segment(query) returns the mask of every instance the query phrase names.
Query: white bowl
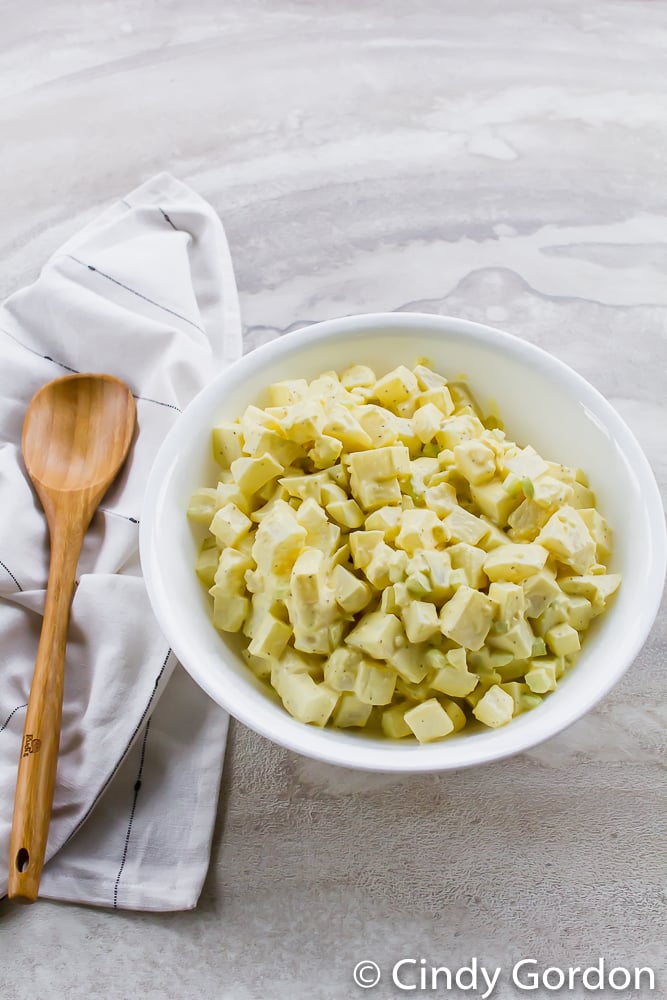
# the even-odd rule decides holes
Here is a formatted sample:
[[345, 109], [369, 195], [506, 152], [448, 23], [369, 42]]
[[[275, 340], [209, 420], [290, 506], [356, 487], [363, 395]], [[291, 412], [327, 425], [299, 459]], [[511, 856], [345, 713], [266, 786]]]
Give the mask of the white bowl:
[[[561, 731], [594, 706], [623, 675], [643, 645], [658, 610], [665, 573], [665, 529], [661, 501], [651, 469], [636, 439], [610, 404], [578, 374], [542, 350], [498, 330], [463, 320], [429, 315], [400, 313], [355, 316], [319, 323], [283, 337], [256, 350], [213, 378], [184, 411], [158, 451], [148, 482], [140, 529], [141, 560], [149, 596], [161, 628], [184, 667], [212, 698], [250, 728], [301, 754], [353, 768], [397, 772], [442, 770], [482, 763], [520, 752]], [[270, 698], [239, 657], [239, 637], [220, 635], [211, 624], [207, 596], [193, 570], [199, 544], [184, 512], [194, 489], [217, 482], [210, 446], [210, 430], [218, 420], [237, 418], [251, 401], [262, 405], [267, 384], [285, 378], [310, 377], [355, 363], [368, 364], [380, 375], [401, 363], [409, 365], [426, 356], [438, 371], [452, 378], [464, 374], [481, 406], [494, 401], [511, 439], [533, 446], [547, 458], [587, 470], [600, 509], [615, 530], [612, 570], [623, 573], [623, 583], [613, 605], [587, 635], [578, 661], [542, 705], [498, 730], [470, 731], [430, 745], [373, 738], [351, 730], [321, 729], [299, 723]]]

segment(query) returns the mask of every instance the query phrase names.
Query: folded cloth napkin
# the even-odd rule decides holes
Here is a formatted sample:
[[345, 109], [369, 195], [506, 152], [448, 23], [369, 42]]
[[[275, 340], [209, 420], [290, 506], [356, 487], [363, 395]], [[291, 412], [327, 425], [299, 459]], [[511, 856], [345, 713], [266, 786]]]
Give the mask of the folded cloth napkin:
[[241, 355], [241, 325], [233, 269], [223, 227], [211, 207], [184, 185], [163, 173], [120, 200], [52, 255], [35, 284], [11, 296], [0, 310], [0, 894], [6, 895], [10, 832], [18, 757], [43, 611], [49, 550], [46, 521], [24, 470], [19, 442], [27, 403], [42, 384], [72, 371], [107, 372], [125, 380], [135, 396], [139, 429], [123, 471], [102, 502], [83, 544], [68, 640], [62, 734], [51, 825], [40, 892], [44, 897], [128, 909], [173, 910], [195, 907], [208, 866], [228, 722], [227, 715], [202, 692], [176, 662], [152, 615], [138, 561], [138, 524], [146, 479], [155, 451], [184, 406], [212, 374]]

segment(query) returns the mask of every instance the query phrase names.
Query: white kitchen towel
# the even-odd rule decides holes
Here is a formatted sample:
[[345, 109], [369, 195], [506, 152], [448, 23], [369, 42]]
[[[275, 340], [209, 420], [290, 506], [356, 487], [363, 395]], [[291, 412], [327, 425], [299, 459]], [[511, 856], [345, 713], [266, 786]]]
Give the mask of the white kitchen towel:
[[138, 428], [128, 461], [95, 515], [81, 553], [68, 640], [62, 735], [51, 826], [40, 893], [46, 897], [112, 907], [153, 910], [187, 909], [196, 905], [208, 865], [229, 719], [178, 666], [151, 613], [138, 561], [138, 526], [145, 483], [155, 451], [182, 409], [212, 375], [242, 354], [241, 325], [233, 269], [223, 226], [210, 205], [184, 185], [164, 173], [133, 191], [67, 242], [49, 260], [35, 283], [11, 296], [0, 309], [0, 896], [6, 895], [9, 842], [17, 764], [44, 603], [49, 551], [46, 521], [25, 472], [19, 447], [26, 406], [41, 384], [73, 371], [108, 372], [126, 381], [136, 399]]

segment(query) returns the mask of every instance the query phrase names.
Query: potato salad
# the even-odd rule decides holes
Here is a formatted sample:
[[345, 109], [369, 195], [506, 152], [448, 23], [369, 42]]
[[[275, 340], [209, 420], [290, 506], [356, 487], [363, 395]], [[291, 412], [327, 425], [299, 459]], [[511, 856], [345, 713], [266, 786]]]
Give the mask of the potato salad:
[[287, 712], [304, 724], [365, 728], [393, 739], [439, 740], [475, 724], [496, 728], [540, 704], [574, 661], [592, 619], [604, 612], [621, 576], [606, 571], [613, 539], [583, 472], [544, 458], [532, 447], [509, 441], [497, 418], [484, 419], [465, 381], [450, 382], [424, 362], [381, 375], [360, 364], [315, 378], [280, 381], [268, 387], [265, 407], [250, 405], [238, 419], [214, 427], [211, 446], [220, 469], [217, 485], [196, 490], [188, 509], [189, 518], [209, 529], [195, 569], [211, 597], [213, 625], [223, 632], [242, 634], [247, 668], [276, 693]]

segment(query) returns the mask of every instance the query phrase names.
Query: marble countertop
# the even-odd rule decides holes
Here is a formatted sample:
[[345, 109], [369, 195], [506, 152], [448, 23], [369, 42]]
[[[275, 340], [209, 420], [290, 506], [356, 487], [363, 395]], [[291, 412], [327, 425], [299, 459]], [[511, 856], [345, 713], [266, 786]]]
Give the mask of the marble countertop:
[[[40, 8], [5, 0], [0, 45], [0, 188], [2, 199], [0, 296], [33, 279], [45, 257], [105, 204], [163, 168], [188, 182], [215, 205], [227, 228], [239, 282], [247, 349], [311, 321], [359, 311], [422, 310], [490, 322], [538, 344], [576, 368], [615, 404], [644, 446], [664, 493], [667, 481], [664, 440], [667, 357], [667, 94], [665, 83], [667, 4], [637, 0], [528, 0], [323, 2], [319, 0], [192, 0], [191, 4], [113, 0], [87, 5], [60, 0]], [[404, 995], [390, 984], [363, 992], [351, 982], [354, 963], [373, 958], [384, 970], [403, 957], [456, 968], [473, 958], [508, 968], [520, 957], [565, 967], [604, 959], [616, 965], [653, 965], [661, 996], [667, 991], [664, 668], [667, 637], [665, 610], [627, 677], [595, 711], [564, 734], [519, 757], [467, 772], [401, 778], [346, 772], [297, 758], [236, 724], [232, 729], [209, 876], [197, 911], [167, 915], [117, 913], [44, 902], [27, 909], [0, 903], [0, 981], [3, 1000], [35, 997], [262, 1000], [336, 1000]], [[492, 995], [502, 1000], [524, 994], [505, 983]], [[432, 996], [471, 996], [441, 989]]]

